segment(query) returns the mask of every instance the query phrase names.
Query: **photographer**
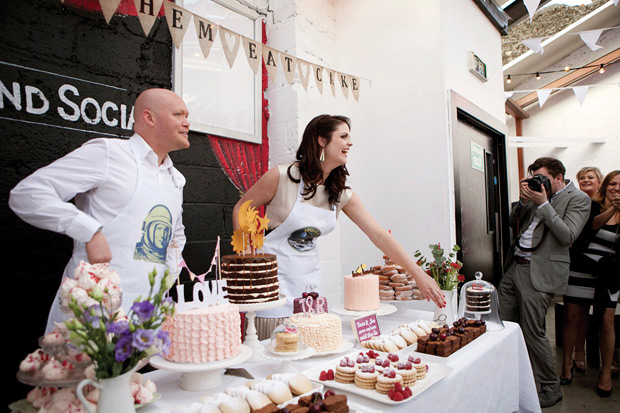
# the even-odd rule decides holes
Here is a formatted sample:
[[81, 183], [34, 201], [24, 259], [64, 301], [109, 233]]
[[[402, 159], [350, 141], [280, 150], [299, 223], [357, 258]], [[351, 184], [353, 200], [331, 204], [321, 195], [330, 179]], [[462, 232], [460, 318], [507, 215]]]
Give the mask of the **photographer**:
[[519, 323], [523, 331], [536, 382], [539, 387], [539, 400], [541, 407], [553, 406], [562, 399], [560, 381], [554, 370], [554, 359], [549, 342], [546, 337], [545, 317], [549, 304], [555, 293], [562, 294], [566, 290], [569, 274], [569, 248], [579, 235], [588, 218], [590, 207], [590, 197], [564, 178], [566, 170], [562, 163], [554, 158], [544, 157], [536, 160], [528, 169], [530, 177], [520, 182], [520, 199], [511, 212], [510, 223], [516, 236], [508, 257], [503, 277], [499, 287], [500, 310], [502, 319]]

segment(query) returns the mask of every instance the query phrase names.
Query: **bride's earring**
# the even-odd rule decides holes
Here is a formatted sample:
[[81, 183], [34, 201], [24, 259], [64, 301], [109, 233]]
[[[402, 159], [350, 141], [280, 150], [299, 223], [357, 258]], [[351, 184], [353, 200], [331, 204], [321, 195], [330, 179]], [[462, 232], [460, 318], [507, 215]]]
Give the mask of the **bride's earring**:
[[324, 148], [322, 148], [321, 151], [320, 157], [320, 161], [323, 162], [325, 161]]

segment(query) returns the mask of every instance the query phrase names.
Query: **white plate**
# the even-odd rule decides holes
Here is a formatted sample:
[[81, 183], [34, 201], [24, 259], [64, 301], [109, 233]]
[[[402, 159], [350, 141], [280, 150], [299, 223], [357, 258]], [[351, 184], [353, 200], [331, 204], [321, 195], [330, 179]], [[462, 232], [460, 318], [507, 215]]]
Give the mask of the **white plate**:
[[[450, 374], [453, 368], [445, 364], [431, 361], [424, 355], [418, 355], [428, 366], [427, 374], [425, 379], [419, 380], [411, 387], [412, 392], [412, 396], [402, 401], [394, 401], [389, 398], [388, 395], [384, 395], [374, 390], [363, 389], [353, 384], [340, 383], [334, 380], [328, 381], [320, 381], [319, 378], [321, 371], [325, 371], [329, 369], [335, 370], [339, 360], [332, 360], [322, 364], [309, 370], [304, 373], [311, 381], [317, 382], [329, 387], [349, 392], [387, 404], [393, 405], [405, 403], [414, 399], [425, 390]], [[349, 357], [355, 359], [359, 353], [357, 352], [348, 354]]]
[[382, 303], [380, 303], [380, 307], [376, 310], [360, 311], [353, 311], [345, 309], [343, 304], [333, 305], [335, 306], [330, 307], [330, 310], [338, 314], [347, 316], [360, 317], [366, 315], [375, 314], [380, 316], [385, 315], [391, 314], [397, 311], [397, 309], [394, 305]]
[[343, 342], [340, 347], [336, 349], [323, 352], [316, 352], [311, 356], [322, 356], [332, 354], [336, 354], [344, 352], [350, 349], [354, 346], [354, 342], [344, 341]]
[[432, 361], [438, 363], [446, 363], [452, 360], [462, 354], [473, 348], [472, 344], [476, 343], [477, 344], [482, 342], [478, 340], [484, 340], [487, 336], [486, 332], [468, 344], [458, 350], [454, 353], [447, 357], [444, 357], [417, 352], [417, 342], [395, 353], [400, 357], [404, 355], [408, 356], [412, 352], [416, 354], [416, 356], [426, 360]]
[[315, 353], [314, 349], [309, 347], [301, 351], [288, 353], [279, 352], [275, 352], [271, 346], [271, 343], [267, 343], [264, 348], [260, 349], [260, 354], [264, 357], [268, 359], [275, 360], [285, 360], [290, 361], [299, 360], [307, 358], [311, 356]]
[[[296, 397], [286, 402], [282, 403], [277, 407], [279, 408], [283, 408], [290, 404], [295, 404], [298, 402], [299, 398], [303, 397], [307, 395], [310, 395], [317, 391], [320, 391], [323, 395], [323, 385], [320, 385], [320, 388], [314, 388], [314, 387], [318, 384], [313, 382], [313, 386], [312, 390], [306, 393]], [[359, 411], [356, 409], [352, 409], [352, 404], [348, 399], [347, 403], [349, 407], [348, 413], [356, 413]]]
[[219, 370], [244, 362], [252, 355], [252, 351], [248, 346], [241, 344], [239, 353], [233, 358], [207, 363], [197, 364], [199, 363], [180, 363], [169, 361], [160, 356], [152, 357], [148, 362], [155, 368], [176, 372], [198, 372], [214, 370]]
[[267, 351], [275, 355], [280, 356], [293, 356], [307, 352], [308, 348], [305, 344], [299, 345], [298, 344], [298, 348], [301, 347], [301, 349], [297, 351], [293, 352], [279, 352], [275, 350], [271, 341], [267, 341], [264, 346]]

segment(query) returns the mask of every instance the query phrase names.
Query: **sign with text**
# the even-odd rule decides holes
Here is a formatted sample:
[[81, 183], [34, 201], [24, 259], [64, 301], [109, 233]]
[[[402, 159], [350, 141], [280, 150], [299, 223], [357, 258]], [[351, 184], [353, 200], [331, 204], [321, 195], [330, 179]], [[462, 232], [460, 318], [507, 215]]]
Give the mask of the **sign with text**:
[[375, 313], [367, 316], [356, 318], [351, 321], [353, 331], [356, 337], [360, 343], [367, 340], [380, 335], [380, 331]]

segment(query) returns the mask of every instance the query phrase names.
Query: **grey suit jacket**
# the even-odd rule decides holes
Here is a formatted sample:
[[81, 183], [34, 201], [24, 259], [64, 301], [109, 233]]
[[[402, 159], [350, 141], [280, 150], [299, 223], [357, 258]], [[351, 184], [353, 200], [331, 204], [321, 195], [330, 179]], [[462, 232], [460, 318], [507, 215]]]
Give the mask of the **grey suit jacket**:
[[[534, 217], [539, 214], [542, 218], [533, 233], [532, 246], [538, 245], [544, 233], [544, 226], [548, 227], [547, 234], [538, 248], [531, 252], [530, 274], [533, 287], [539, 291], [549, 293], [564, 293], [568, 283], [570, 260], [569, 247], [577, 239], [589, 216], [591, 201], [588, 195], [578, 189], [571, 181], [565, 189], [553, 200], [553, 204], [549, 203], [539, 208], [531, 202], [524, 205], [519, 202], [514, 206], [510, 216], [510, 224], [514, 231], [517, 232], [517, 219], [519, 224], [517, 240], [528, 227]], [[513, 262], [515, 243], [511, 247], [505, 268], [508, 269]]]

